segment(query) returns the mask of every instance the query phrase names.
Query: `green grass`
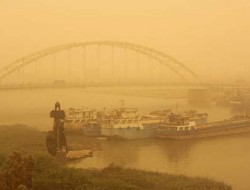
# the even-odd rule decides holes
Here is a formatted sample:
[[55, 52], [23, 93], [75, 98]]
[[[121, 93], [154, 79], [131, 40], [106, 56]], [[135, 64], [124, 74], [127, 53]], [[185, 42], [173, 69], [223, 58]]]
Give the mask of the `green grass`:
[[17, 124], [18, 125], [4, 125], [0, 126], [0, 148], [1, 152], [3, 152], [7, 154], [11, 153], [14, 150], [18, 150], [30, 152], [45, 152], [46, 150], [45, 141], [46, 133], [37, 131], [37, 130], [30, 128], [26, 126]]
[[[231, 190], [231, 187], [222, 183], [216, 181], [203, 178], [195, 177], [192, 178], [181, 175], [172, 175], [153, 172], [147, 172], [145, 171], [127, 168], [111, 165], [108, 167], [101, 170], [92, 170], [68, 168], [55, 161], [51, 156], [43, 154], [35, 154], [36, 170], [33, 179], [33, 190], [118, 190], [116, 189], [123, 190]], [[4, 160], [0, 160], [0, 165], [3, 165]]]
[[[101, 170], [92, 170], [69, 168], [56, 161], [52, 156], [48, 155], [45, 145], [45, 139], [46, 133], [40, 132], [22, 125], [14, 125], [12, 126], [0, 126], [0, 172], [3, 167], [8, 154], [16, 150], [28, 153], [34, 155], [36, 164], [36, 171], [33, 178], [33, 190], [118, 190], [116, 189], [123, 190], [229, 190], [233, 189], [229, 185], [209, 179], [197, 177], [188, 177], [181, 175], [174, 175], [138, 170], [111, 165], [108, 167]], [[85, 143], [87, 147], [96, 147], [93, 138], [90, 144], [86, 143], [89, 139], [82, 140], [84, 139], [80, 137], [69, 137], [70, 143], [77, 144], [78, 147], [80, 143]]]
[[[46, 132], [42, 132], [27, 126], [19, 124], [15, 125], [0, 125], [0, 151], [8, 154], [12, 152], [14, 150], [20, 150], [18, 151], [41, 153], [47, 152], [47, 150], [45, 142], [46, 136]], [[99, 149], [98, 144], [95, 139], [86, 137], [85, 138], [80, 134], [78, 135], [73, 136], [71, 135], [67, 135], [67, 141], [69, 146], [69, 150], [89, 149], [94, 150]]]

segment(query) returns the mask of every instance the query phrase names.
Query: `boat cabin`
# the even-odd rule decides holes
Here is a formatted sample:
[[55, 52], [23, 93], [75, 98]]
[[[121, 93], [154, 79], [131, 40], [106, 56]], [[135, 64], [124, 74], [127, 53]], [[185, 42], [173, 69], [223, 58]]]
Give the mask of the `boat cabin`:
[[178, 115], [171, 113], [168, 118], [168, 120], [166, 120], [162, 123], [160, 128], [161, 128], [168, 131], [187, 131], [196, 130], [196, 122], [192, 121], [190, 121], [190, 117], [188, 116], [184, 116], [180, 114]]
[[80, 109], [70, 108], [67, 113], [66, 115], [67, 119], [81, 119], [90, 118], [94, 118], [96, 114], [95, 115], [96, 110], [92, 109], [86, 109], [82, 108]]
[[114, 109], [114, 114], [116, 118], [132, 119], [140, 117], [137, 115], [137, 109], [133, 108], [120, 108], [115, 110]]
[[187, 131], [196, 130], [196, 123], [194, 122], [189, 122], [188, 124], [180, 125], [163, 124], [162, 124], [160, 128], [164, 128], [164, 130], [171, 131]]

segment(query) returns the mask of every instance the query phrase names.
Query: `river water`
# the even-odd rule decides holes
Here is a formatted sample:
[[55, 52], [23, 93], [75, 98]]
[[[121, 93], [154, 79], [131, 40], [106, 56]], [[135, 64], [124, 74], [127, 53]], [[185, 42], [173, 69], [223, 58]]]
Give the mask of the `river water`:
[[[234, 189], [239, 190], [250, 189], [250, 184], [248, 180], [250, 173], [250, 135], [247, 134], [222, 137], [207, 138], [203, 139], [179, 141], [153, 139], [125, 141], [99, 140], [101, 150], [94, 152], [94, 157], [79, 161], [73, 162], [68, 166], [80, 168], [92, 168], [90, 167], [102, 168], [112, 163], [119, 165], [147, 170], [151, 171], [166, 172], [174, 174], [184, 174], [188, 176], [198, 176], [207, 177], [224, 182], [233, 186]], [[208, 112], [211, 121], [223, 119], [230, 116], [230, 111], [226, 109], [214, 106], [200, 107], [188, 105], [186, 99], [182, 98], [174, 99], [158, 98], [154, 98], [142, 96], [127, 96], [97, 93], [93, 91], [84, 89], [66, 89], [52, 90], [22, 90], [0, 91], [0, 100], [0, 124], [13, 124], [20, 123], [29, 125], [43, 131], [51, 129], [52, 121], [49, 117], [49, 111], [53, 109], [55, 101], [60, 101], [64, 110], [70, 107], [85, 107], [101, 109], [119, 106], [119, 100], [125, 100], [127, 106], [136, 107], [142, 113], [147, 113], [150, 111], [164, 108], [181, 109], [189, 109], [194, 108], [199, 110]]]

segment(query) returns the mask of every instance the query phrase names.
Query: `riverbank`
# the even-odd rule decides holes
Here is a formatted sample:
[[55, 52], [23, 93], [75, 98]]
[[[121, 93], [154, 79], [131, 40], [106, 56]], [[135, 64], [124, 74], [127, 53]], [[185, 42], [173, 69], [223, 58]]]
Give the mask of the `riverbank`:
[[[196, 190], [231, 190], [231, 187], [222, 183], [207, 179], [198, 177], [192, 177], [192, 178], [181, 175], [172, 175], [153, 172], [149, 172], [111, 165], [108, 167], [101, 170], [89, 169], [75, 169], [62, 166], [51, 157], [44, 155], [39, 155], [35, 154], [35, 161], [36, 171], [33, 176], [33, 185], [32, 190], [66, 190], [70, 189], [75, 190], [91, 190], [95, 189], [102, 190], [164, 190], [168, 189], [171, 190], [185, 190], [189, 189]], [[4, 167], [5, 157], [4, 159], [0, 153], [0, 170]], [[3, 181], [0, 181], [1, 188], [4, 186]]]
[[[33, 178], [33, 189], [39, 190], [74, 189], [98, 189], [102, 190], [107, 189], [111, 190], [114, 189], [138, 189], [136, 190], [145, 189], [155, 189], [159, 190], [164, 189], [187, 189], [228, 190], [232, 189], [229, 185], [209, 179], [197, 177], [188, 177], [181, 175], [173, 175], [154, 172], [151, 172], [128, 168], [123, 168], [118, 166], [110, 165], [109, 167], [102, 169], [80, 169], [70, 168], [57, 162], [54, 158], [48, 155], [45, 144], [45, 139], [46, 133], [38, 131], [23, 125], [4, 125], [0, 127], [0, 146], [1, 150], [0, 157], [0, 167], [3, 167], [6, 159], [11, 152], [15, 151], [19, 151], [31, 154], [35, 157], [37, 170]], [[93, 150], [98, 149], [98, 144], [96, 139], [81, 138], [81, 136], [67, 136], [71, 149], [84, 148], [89, 148]]]
[[[14, 150], [23, 151], [21, 152], [42, 153], [47, 153], [47, 150], [45, 142], [47, 132], [39, 131], [33, 128], [21, 124], [17, 124], [15, 125], [0, 125], [0, 146], [1, 152], [5, 154], [9, 154]], [[68, 145], [69, 150], [74, 150], [89, 149], [93, 151], [98, 150], [101, 148], [99, 147], [96, 139], [87, 137], [83, 138], [81, 134], [78, 135], [67, 135], [67, 140], [69, 147]]]

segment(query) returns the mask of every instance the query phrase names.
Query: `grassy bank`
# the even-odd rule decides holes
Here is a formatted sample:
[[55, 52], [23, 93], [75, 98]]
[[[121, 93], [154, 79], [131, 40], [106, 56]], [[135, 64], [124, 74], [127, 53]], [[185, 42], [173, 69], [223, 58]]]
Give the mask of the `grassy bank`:
[[[0, 125], [0, 149], [2, 153], [8, 154], [12, 152], [14, 150], [18, 150], [26, 152], [37, 153], [47, 153], [47, 151], [45, 143], [46, 136], [46, 132], [42, 132], [27, 126], [19, 124], [15, 125]], [[86, 138], [88, 137], [83, 138], [81, 134], [77, 135], [73, 135], [75, 136], [70, 135], [68, 136], [67, 134], [67, 139], [69, 147], [69, 150], [71, 150], [88, 149], [95, 150], [99, 149], [98, 143], [97, 143], [96, 139], [90, 138]]]
[[[3, 171], [8, 155], [14, 150], [25, 152], [34, 156], [36, 170], [33, 176], [33, 190], [64, 190], [68, 189], [75, 190], [117, 190], [115, 189], [124, 190], [164, 190], [170, 189], [177, 190], [226, 190], [230, 190], [231, 187], [222, 183], [212, 180], [197, 177], [193, 178], [180, 175], [172, 175], [152, 172], [148, 172], [139, 170], [119, 167], [111, 165], [108, 167], [101, 170], [90, 170], [69, 168], [57, 162], [53, 157], [48, 155], [45, 146], [45, 137], [46, 133], [40, 132], [22, 125], [16, 125], [12, 126], [0, 126], [0, 146], [1, 150], [0, 157], [0, 171]], [[77, 138], [69, 137], [70, 141], [78, 146], [82, 143], [87, 144], [82, 146], [84, 146], [96, 148], [95, 142], [92, 138], [90, 143], [88, 144], [89, 139]]]
[[[231, 187], [222, 183], [198, 177], [192, 178], [180, 175], [173, 175], [142, 171], [140, 170], [125, 168], [111, 165], [108, 167], [101, 170], [92, 170], [68, 168], [61, 165], [48, 155], [42, 154], [36, 154], [35, 159], [36, 171], [33, 177], [33, 189], [36, 190], [92, 190], [140, 190], [201, 190], [231, 190]], [[1, 155], [0, 163], [0, 167], [3, 167], [5, 159]]]

